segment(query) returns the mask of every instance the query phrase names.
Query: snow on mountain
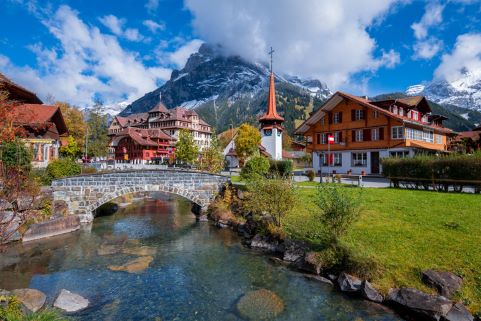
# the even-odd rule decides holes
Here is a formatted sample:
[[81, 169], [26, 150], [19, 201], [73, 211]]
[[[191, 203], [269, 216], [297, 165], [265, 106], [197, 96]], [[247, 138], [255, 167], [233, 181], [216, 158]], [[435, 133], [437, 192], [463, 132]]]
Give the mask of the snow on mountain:
[[474, 110], [481, 110], [481, 70], [475, 71], [465, 71], [460, 78], [451, 81], [443, 80], [436, 80], [427, 83], [411, 86], [406, 91], [406, 95], [423, 95], [435, 102], [444, 105], [453, 105]]

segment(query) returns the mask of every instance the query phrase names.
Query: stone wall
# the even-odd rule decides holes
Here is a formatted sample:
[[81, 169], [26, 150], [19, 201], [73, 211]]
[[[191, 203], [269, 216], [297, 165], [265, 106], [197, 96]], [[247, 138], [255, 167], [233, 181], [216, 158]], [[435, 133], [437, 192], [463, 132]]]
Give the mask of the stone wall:
[[93, 218], [93, 211], [101, 205], [111, 200], [128, 193], [158, 191], [176, 194], [185, 197], [200, 206], [202, 210], [206, 210], [208, 206], [224, 183], [230, 179], [226, 176], [216, 175], [201, 172], [177, 170], [144, 170], [142, 171], [125, 171], [119, 172], [76, 176], [53, 181], [52, 185], [54, 198], [54, 206], [56, 201], [65, 201], [68, 206], [69, 214], [78, 215], [82, 223], [92, 222]]

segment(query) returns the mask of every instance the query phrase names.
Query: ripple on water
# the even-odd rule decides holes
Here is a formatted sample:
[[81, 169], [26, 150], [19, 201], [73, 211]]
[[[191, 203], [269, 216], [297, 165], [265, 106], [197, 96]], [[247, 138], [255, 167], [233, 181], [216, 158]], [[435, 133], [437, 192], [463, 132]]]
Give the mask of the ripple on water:
[[[348, 299], [328, 286], [307, 280], [300, 274], [270, 263], [268, 259], [243, 247], [236, 235], [226, 230], [220, 231], [207, 223], [196, 223], [185, 200], [173, 200], [150, 200], [111, 216], [96, 219], [91, 231], [84, 231], [63, 238], [61, 242], [50, 240], [39, 247], [26, 248], [15, 264], [9, 266], [8, 271], [0, 271], [0, 281], [15, 275], [19, 281], [9, 281], [8, 286], [15, 286], [15, 282], [21, 282], [46, 293], [50, 302], [64, 288], [88, 298], [92, 303], [91, 307], [74, 316], [79, 320], [196, 320], [243, 320], [236, 306], [240, 299], [248, 293], [262, 289], [276, 295], [283, 303], [283, 308], [275, 320], [294, 320], [353, 321], [359, 319], [365, 321], [392, 321], [401, 319], [390, 311], [365, 301]], [[143, 255], [153, 257], [147, 268], [139, 273], [131, 273], [112, 271], [107, 268], [112, 265], [122, 265]], [[98, 251], [102, 244], [119, 246], [119, 249], [104, 248], [101, 256]]]

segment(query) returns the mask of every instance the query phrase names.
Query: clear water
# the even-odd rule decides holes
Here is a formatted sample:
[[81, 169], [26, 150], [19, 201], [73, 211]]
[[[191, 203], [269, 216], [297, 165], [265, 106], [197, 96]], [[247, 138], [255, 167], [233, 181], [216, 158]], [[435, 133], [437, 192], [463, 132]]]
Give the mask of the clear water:
[[[388, 309], [365, 301], [348, 298], [330, 287], [305, 279], [303, 275], [273, 263], [265, 256], [243, 247], [237, 235], [229, 230], [220, 230], [205, 222], [198, 223], [190, 211], [190, 203], [183, 199], [158, 195], [155, 199], [148, 199], [108, 217], [96, 218], [91, 228], [40, 242], [17, 247], [0, 256], [0, 287], [9, 289], [25, 287], [36, 288], [46, 293], [50, 304], [62, 288], [81, 294], [90, 300], [92, 306], [72, 317], [78, 320], [242, 320], [236, 310], [236, 304], [241, 296], [248, 291], [264, 288], [273, 291], [284, 301], [285, 309], [275, 320], [388, 321], [402, 319]], [[122, 247], [150, 246], [156, 249], [153, 261], [147, 269], [139, 273], [115, 272], [108, 269], [109, 264], [120, 265], [137, 256], [126, 254], [98, 255], [99, 246], [104, 242], [114, 243]]]

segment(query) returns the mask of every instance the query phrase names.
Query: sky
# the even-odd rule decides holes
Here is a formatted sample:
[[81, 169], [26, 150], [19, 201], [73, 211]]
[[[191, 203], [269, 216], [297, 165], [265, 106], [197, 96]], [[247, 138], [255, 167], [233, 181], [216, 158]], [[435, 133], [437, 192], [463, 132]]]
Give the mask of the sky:
[[372, 95], [406, 90], [408, 86], [436, 79], [456, 80], [466, 71], [481, 71], [481, 0], [263, 0], [13, 0], [0, 0], [0, 71], [19, 84], [35, 92], [44, 100], [62, 100], [84, 108], [99, 99], [106, 104], [132, 101], [155, 89], [169, 79], [173, 69], [181, 69], [190, 55], [204, 42], [220, 44], [226, 54], [235, 54], [256, 62], [267, 62], [269, 47], [275, 47], [274, 68], [275, 72], [322, 80], [332, 90], [342, 90], [359, 95]]

